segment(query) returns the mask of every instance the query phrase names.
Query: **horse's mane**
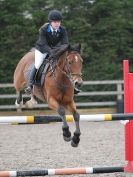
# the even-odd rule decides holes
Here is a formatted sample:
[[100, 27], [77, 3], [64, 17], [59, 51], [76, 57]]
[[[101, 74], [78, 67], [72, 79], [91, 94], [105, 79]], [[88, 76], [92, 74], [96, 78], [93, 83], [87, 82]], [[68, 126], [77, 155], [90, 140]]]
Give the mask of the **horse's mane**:
[[64, 55], [67, 51], [69, 53], [67, 54], [74, 52], [75, 54], [75, 52], [80, 54], [81, 50], [81, 44], [69, 45], [71, 44], [67, 45], [69, 44], [63, 44], [65, 45], [61, 45], [60, 47], [55, 47], [53, 51], [54, 51], [55, 54], [57, 54], [57, 57], [55, 61], [58, 62], [60, 59], [60, 55], [61, 57], [63, 53]]

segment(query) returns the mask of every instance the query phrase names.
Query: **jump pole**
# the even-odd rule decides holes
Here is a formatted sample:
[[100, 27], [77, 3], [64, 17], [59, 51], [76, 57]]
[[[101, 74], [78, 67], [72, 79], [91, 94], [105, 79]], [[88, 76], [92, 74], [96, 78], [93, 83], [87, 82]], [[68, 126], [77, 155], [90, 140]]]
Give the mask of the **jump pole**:
[[[123, 75], [124, 79], [124, 112], [127, 113], [133, 113], [133, 73], [130, 73], [129, 70], [129, 64], [128, 60], [124, 60], [123, 63], [124, 77]], [[125, 128], [125, 160], [127, 161], [127, 165], [124, 169], [124, 171], [128, 172], [132, 172], [133, 174], [133, 120], [129, 120], [129, 121], [130, 122], [126, 123]]]
[[[44, 116], [0, 116], [0, 124], [45, 124], [53, 122], [62, 122], [62, 119], [58, 116], [50, 116], [46, 115]], [[120, 114], [96, 114], [84, 115], [80, 115], [80, 121], [94, 122], [97, 121], [111, 121], [128, 120], [133, 120], [133, 113], [126, 113], [122, 114], [118, 113]], [[73, 122], [74, 120], [72, 115], [66, 115], [66, 118], [67, 122]]]
[[35, 170], [31, 171], [33, 170], [25, 171], [1, 171], [0, 173], [0, 177], [11, 177], [28, 176], [42, 176], [51, 175], [49, 176], [54, 175], [64, 175], [81, 174], [89, 174], [106, 173], [111, 173], [120, 172], [124, 172], [124, 167], [94, 167], [96, 168], [91, 167], [87, 167], [85, 168], [69, 168], [51, 169]]

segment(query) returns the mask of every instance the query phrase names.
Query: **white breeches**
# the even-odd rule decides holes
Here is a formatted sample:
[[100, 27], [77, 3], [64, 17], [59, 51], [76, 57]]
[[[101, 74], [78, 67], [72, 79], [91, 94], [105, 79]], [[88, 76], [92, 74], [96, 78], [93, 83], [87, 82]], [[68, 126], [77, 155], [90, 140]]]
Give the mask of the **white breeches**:
[[37, 69], [41, 68], [40, 67], [47, 55], [47, 53], [44, 53], [44, 54], [39, 51], [40, 50], [35, 49], [35, 68]]

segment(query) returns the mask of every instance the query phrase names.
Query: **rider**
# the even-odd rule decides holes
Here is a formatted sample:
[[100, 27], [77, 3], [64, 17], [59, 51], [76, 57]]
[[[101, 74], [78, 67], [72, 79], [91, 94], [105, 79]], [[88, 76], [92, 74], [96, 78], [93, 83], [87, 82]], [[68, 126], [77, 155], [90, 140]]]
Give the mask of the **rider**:
[[[26, 93], [30, 94], [32, 90], [36, 73], [37, 71], [40, 67], [47, 55], [51, 58], [54, 59], [58, 57], [62, 52], [62, 50], [59, 50], [59, 52], [55, 53], [52, 51], [52, 48], [57, 47], [63, 46], [63, 45], [67, 47], [69, 42], [68, 41], [68, 36], [66, 31], [64, 27], [61, 26], [62, 16], [61, 12], [57, 10], [51, 10], [48, 15], [48, 23], [45, 24], [40, 28], [39, 33], [39, 37], [36, 43], [35, 48], [35, 63], [33, 69], [31, 70], [28, 86], [25, 90]], [[59, 49], [61, 49], [60, 47]]]

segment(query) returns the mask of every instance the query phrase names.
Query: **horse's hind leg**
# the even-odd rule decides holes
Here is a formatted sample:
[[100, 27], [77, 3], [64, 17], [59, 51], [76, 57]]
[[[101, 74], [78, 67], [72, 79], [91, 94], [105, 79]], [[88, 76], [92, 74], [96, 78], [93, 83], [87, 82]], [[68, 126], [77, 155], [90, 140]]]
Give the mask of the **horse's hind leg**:
[[32, 109], [37, 103], [37, 101], [35, 99], [33, 94], [30, 95], [31, 99], [26, 102], [25, 105], [26, 107]]
[[17, 108], [21, 108], [23, 104], [22, 91], [17, 91], [17, 98], [15, 102], [15, 104]]

